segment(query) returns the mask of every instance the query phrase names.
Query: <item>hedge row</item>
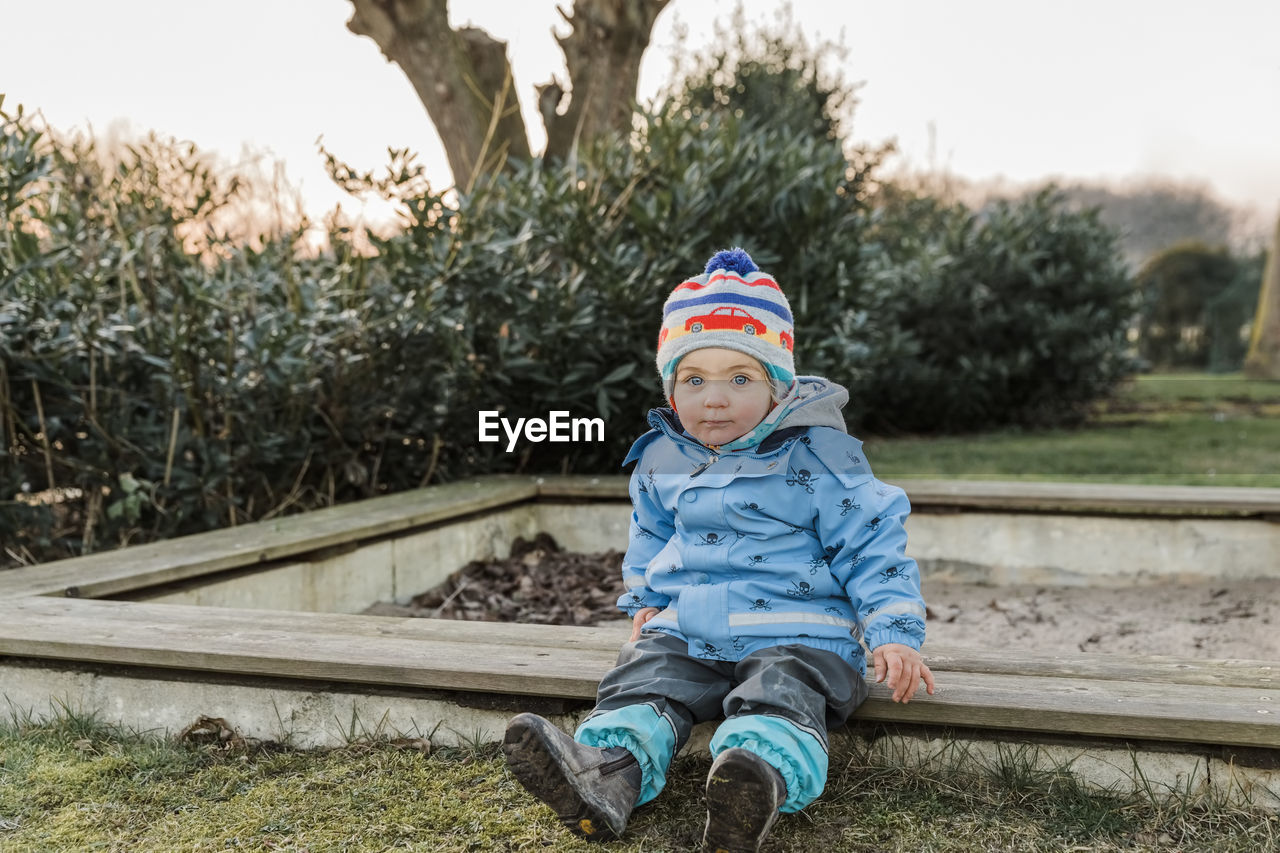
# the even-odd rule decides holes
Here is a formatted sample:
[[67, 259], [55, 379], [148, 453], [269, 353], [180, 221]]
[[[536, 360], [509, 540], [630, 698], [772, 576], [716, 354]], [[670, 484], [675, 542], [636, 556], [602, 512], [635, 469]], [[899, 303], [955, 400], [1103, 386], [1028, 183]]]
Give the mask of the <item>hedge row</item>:
[[[318, 257], [299, 257], [296, 232], [267, 236], [255, 248], [233, 242], [211, 224], [237, 188], [202, 165], [196, 151], [153, 140], [108, 163], [90, 141], [51, 140], [20, 115], [3, 116], [0, 167], [0, 538], [15, 555], [43, 558], [172, 536], [487, 472], [613, 472], [661, 393], [652, 361], [661, 305], [671, 288], [717, 249], [741, 244], [781, 282], [797, 316], [797, 364], [850, 386], [853, 401], [847, 412], [854, 430], [957, 431], [1009, 424], [1038, 425], [1075, 420], [1126, 371], [1123, 333], [1133, 312], [1132, 292], [1112, 236], [1092, 215], [1068, 212], [1053, 194], [980, 212], [889, 192], [876, 184], [874, 158], [846, 155], [838, 141], [675, 107], [645, 116], [635, 139], [589, 150], [573, 165], [530, 163], [449, 204], [427, 188], [408, 155], [399, 155], [381, 189], [405, 210], [402, 230], [362, 254], [342, 231]], [[554, 408], [606, 420], [603, 443], [525, 444], [515, 453], [477, 441], [477, 412], [494, 408], [508, 418], [542, 416]], [[30, 497], [52, 489], [59, 499], [45, 504]], [[334, 177], [367, 184], [345, 169]]]

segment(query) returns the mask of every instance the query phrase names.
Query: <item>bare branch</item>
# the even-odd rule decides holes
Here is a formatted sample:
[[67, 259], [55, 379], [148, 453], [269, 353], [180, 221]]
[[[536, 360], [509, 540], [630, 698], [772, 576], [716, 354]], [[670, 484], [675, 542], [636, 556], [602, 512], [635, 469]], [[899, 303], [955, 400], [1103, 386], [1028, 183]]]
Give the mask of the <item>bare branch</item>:
[[399, 65], [426, 108], [442, 140], [456, 182], [467, 181], [484, 166], [486, 152], [500, 151], [511, 157], [526, 159], [530, 156], [527, 135], [516, 95], [510, 83], [511, 72], [504, 43], [473, 27], [455, 31], [448, 25], [447, 0], [351, 0], [354, 11], [347, 25], [353, 33], [371, 38], [389, 60]]
[[[448, 23], [448, 0], [350, 0], [354, 11], [347, 25], [353, 33], [371, 38], [389, 60], [399, 65], [423, 102], [445, 146], [456, 183], [470, 185], [478, 175], [502, 167], [508, 158], [528, 159], [530, 150], [506, 51], [507, 44], [476, 28], [452, 29]], [[569, 79], [567, 85], [554, 80], [537, 88], [539, 110], [547, 129], [549, 158], [566, 158], [581, 140], [630, 129], [640, 62], [648, 45], [654, 22], [670, 0], [576, 0], [570, 12], [557, 5], [557, 11], [571, 31], [556, 37], [565, 56]]]
[[576, 0], [571, 16], [560, 12], [571, 27], [570, 33], [556, 36], [565, 57], [571, 85], [568, 107], [547, 124], [548, 141], [546, 156], [566, 158], [576, 149], [579, 139], [592, 138], [611, 131], [624, 132], [630, 128], [640, 62], [647, 47], [656, 18], [670, 0]]

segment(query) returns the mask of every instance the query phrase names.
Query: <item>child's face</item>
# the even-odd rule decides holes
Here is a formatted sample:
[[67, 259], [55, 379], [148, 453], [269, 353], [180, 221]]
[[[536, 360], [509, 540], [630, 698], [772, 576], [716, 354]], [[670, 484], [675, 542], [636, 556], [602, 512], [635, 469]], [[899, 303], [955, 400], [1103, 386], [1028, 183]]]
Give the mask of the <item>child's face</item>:
[[771, 385], [763, 366], [755, 359], [737, 351], [721, 348], [706, 348], [693, 351], [680, 360], [675, 378], [674, 401], [681, 422], [687, 431], [705, 445], [721, 445], [737, 439], [758, 425], [773, 407]]

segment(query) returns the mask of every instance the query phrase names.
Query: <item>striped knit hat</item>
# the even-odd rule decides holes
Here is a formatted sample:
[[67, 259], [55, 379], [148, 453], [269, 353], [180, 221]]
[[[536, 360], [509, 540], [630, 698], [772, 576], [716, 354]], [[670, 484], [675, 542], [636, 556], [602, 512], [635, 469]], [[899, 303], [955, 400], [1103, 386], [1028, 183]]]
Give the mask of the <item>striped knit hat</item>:
[[656, 360], [668, 400], [673, 396], [676, 369], [681, 358], [692, 350], [715, 347], [735, 350], [753, 357], [763, 366], [772, 381], [775, 399], [781, 399], [790, 391], [795, 375], [793, 352], [793, 319], [788, 302], [774, 279], [760, 270], [744, 249], [736, 248], [717, 253], [709, 260], [703, 274], [689, 279], [677, 286], [665, 302]]

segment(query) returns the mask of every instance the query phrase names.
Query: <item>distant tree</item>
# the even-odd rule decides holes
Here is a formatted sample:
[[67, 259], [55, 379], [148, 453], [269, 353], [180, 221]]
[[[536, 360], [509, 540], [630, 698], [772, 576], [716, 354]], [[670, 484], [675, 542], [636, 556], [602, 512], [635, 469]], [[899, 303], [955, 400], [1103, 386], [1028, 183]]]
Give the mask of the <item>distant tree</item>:
[[1122, 250], [1131, 269], [1138, 270], [1157, 253], [1182, 243], [1195, 242], [1210, 246], [1228, 246], [1234, 244], [1241, 213], [1216, 199], [1203, 187], [1163, 183], [1145, 183], [1121, 188], [1089, 184], [1074, 184], [1061, 189], [1071, 206], [1077, 209], [1099, 209], [1101, 221], [1121, 233]]
[[[531, 150], [504, 43], [476, 27], [450, 28], [446, 0], [351, 0], [355, 12], [346, 26], [354, 33], [372, 38], [386, 57], [401, 67], [420, 98], [441, 137], [456, 185], [467, 188], [481, 174], [501, 169], [511, 160], [529, 160]], [[556, 38], [566, 58], [568, 83], [555, 80], [538, 87], [540, 110], [547, 133], [546, 158], [564, 159], [580, 144], [608, 133], [630, 130], [641, 58], [648, 45], [654, 21], [670, 0], [576, 0], [570, 13], [558, 10], [572, 31]]]
[[1234, 367], [1238, 367], [1243, 354], [1241, 330], [1248, 322], [1253, 305], [1233, 297], [1241, 272], [1241, 265], [1225, 247], [1211, 248], [1200, 243], [1185, 243], [1156, 254], [1136, 276], [1143, 303], [1139, 323], [1139, 354], [1158, 368], [1210, 367], [1211, 355], [1217, 354], [1220, 362], [1231, 357], [1228, 353], [1234, 352]]
[[1211, 298], [1206, 307], [1205, 322], [1209, 343], [1207, 368], [1211, 372], [1218, 373], [1240, 371], [1243, 366], [1251, 335], [1266, 257], [1265, 250], [1248, 255], [1232, 254], [1236, 264], [1236, 274], [1229, 286]]
[[1244, 367], [1246, 376], [1250, 378], [1280, 380], [1280, 218], [1278, 218], [1274, 238], [1262, 279], [1253, 326], [1250, 344]]

